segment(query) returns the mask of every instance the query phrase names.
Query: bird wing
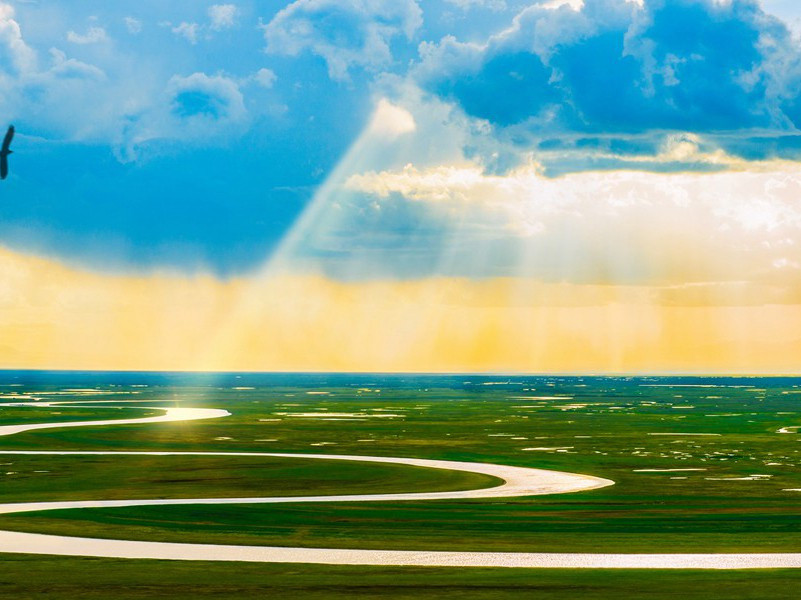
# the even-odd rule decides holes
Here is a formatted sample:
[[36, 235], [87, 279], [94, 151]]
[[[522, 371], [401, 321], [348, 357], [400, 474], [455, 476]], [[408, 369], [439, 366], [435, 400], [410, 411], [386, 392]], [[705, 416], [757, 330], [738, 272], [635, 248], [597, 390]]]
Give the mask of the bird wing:
[[6, 154], [0, 154], [0, 179], [6, 179], [8, 172], [8, 162]]
[[15, 132], [15, 128], [12, 124], [8, 129], [3, 140], [2, 144], [2, 148], [0, 151], [4, 154], [8, 152], [9, 148]]

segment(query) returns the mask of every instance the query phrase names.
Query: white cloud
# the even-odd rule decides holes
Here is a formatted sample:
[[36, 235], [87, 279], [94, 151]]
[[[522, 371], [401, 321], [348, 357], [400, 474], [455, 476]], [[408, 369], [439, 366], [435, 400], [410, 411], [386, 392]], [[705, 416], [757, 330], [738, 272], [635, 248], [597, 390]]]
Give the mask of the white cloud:
[[184, 38], [194, 45], [198, 43], [202, 37], [205, 39], [211, 39], [212, 33], [224, 30], [233, 26], [238, 12], [236, 5], [232, 4], [216, 4], [208, 8], [209, 24], [206, 25], [195, 22], [183, 21], [179, 24], [174, 26], [170, 21], [164, 21], [159, 23], [160, 26], [169, 27], [173, 33]]
[[[348, 178], [344, 187], [355, 195], [338, 199], [344, 213], [333, 230], [326, 231], [326, 239], [353, 239], [353, 250], [344, 250], [357, 263], [370, 259], [370, 245], [381, 239], [384, 247], [398, 248], [382, 260], [408, 268], [411, 260], [419, 261], [416, 273], [465, 276], [518, 275], [546, 278], [559, 277], [569, 282], [669, 285], [697, 282], [761, 281], [776, 286], [783, 286], [790, 271], [801, 274], [790, 258], [797, 249], [789, 242], [801, 237], [801, 211], [795, 199], [801, 194], [801, 175], [796, 168], [780, 162], [763, 165], [764, 170], [699, 174], [660, 174], [630, 171], [576, 173], [551, 180], [531, 166], [502, 175], [485, 174], [479, 166], [455, 165], [418, 169], [410, 165], [401, 170], [359, 173]], [[409, 231], [434, 231], [436, 235], [407, 238]], [[402, 228], [383, 215], [403, 215]], [[360, 246], [357, 240], [367, 235], [366, 218], [371, 238]]]
[[101, 27], [96, 27], [94, 26], [89, 28], [85, 34], [79, 34], [73, 31], [69, 31], [67, 34], [67, 40], [73, 43], [80, 44], [90, 44], [108, 41], [108, 36], [105, 30]]
[[227, 137], [238, 134], [248, 119], [248, 113], [244, 103], [244, 98], [235, 80], [222, 75], [208, 75], [199, 71], [188, 76], [172, 76], [165, 89], [165, 101], [154, 107], [150, 114], [144, 120], [142, 131], [138, 137], [138, 142], [153, 138], [166, 137], [172, 139], [193, 140], [205, 143], [220, 136]]
[[[121, 111], [135, 105], [138, 90], [127, 89], [130, 84], [127, 79], [116, 87], [109, 84], [109, 79], [103, 69], [97, 66], [71, 58], [62, 49], [49, 48], [50, 60], [41, 65], [36, 51], [26, 43], [20, 25], [14, 18], [14, 8], [0, 1], [0, 72], [4, 91], [0, 98], [0, 113], [9, 121], [34, 117], [37, 129], [44, 135], [53, 139], [110, 140], [120, 128]], [[87, 37], [98, 39], [102, 36], [89, 30]], [[93, 111], [85, 111], [86, 106], [93, 106]], [[142, 81], [135, 86], [142, 89]]]
[[49, 73], [64, 77], [75, 77], [95, 79], [106, 79], [105, 73], [97, 67], [71, 58], [67, 58], [66, 53], [56, 48], [51, 48], [50, 53], [52, 60], [52, 65]]
[[9, 57], [11, 65], [7, 65], [15, 71], [24, 73], [36, 69], [36, 54], [26, 43], [23, 38], [19, 24], [14, 18], [15, 14], [14, 8], [10, 4], [0, 3], [0, 46], [4, 46], [6, 50], [5, 54]]
[[137, 34], [141, 32], [142, 28], [142, 22], [135, 18], [129, 16], [125, 16], [124, 20], [127, 30], [132, 34]]
[[404, 134], [416, 131], [416, 124], [413, 115], [405, 109], [391, 103], [386, 99], [382, 98], [379, 102], [371, 120], [368, 130], [371, 133], [383, 138], [393, 139]]
[[180, 140], [184, 144], [207, 146], [239, 136], [245, 131], [249, 122], [249, 115], [238, 83], [233, 79], [220, 74], [209, 75], [200, 71], [187, 76], [173, 75], [159, 94], [149, 98], [149, 103], [140, 110], [121, 140], [117, 150], [118, 159], [124, 162], [136, 160], [140, 155], [144, 145], [152, 142]]
[[344, 3], [338, 0], [297, 0], [277, 14], [264, 28], [264, 33], [268, 52], [293, 56], [308, 51], [320, 57], [326, 62], [330, 78], [337, 80], [347, 80], [349, 69], [356, 67], [376, 70], [392, 63], [391, 41], [401, 35], [410, 39], [422, 23], [422, 11], [415, 0], [375, 0]]
[[198, 42], [199, 26], [197, 23], [181, 22], [180, 24], [172, 28], [171, 31], [175, 34], [183, 37], [189, 41], [193, 45]]
[[796, 0], [761, 0], [760, 4], [765, 11], [781, 18], [793, 33], [796, 38], [801, 37], [801, 4]]
[[[0, 113], [7, 122], [26, 121], [35, 122], [36, 134], [48, 140], [64, 140], [109, 144], [119, 159], [125, 161], [134, 160], [152, 145], [179, 140], [186, 145], [212, 145], [242, 134], [250, 123], [243, 96], [236, 81], [222, 74], [210, 75], [203, 73], [165, 77], [162, 70], [142, 68], [140, 56], [126, 56], [123, 52], [91, 54], [93, 60], [78, 60], [70, 55], [69, 47], [45, 47], [38, 52], [26, 43], [22, 26], [14, 19], [14, 8], [0, 0], [0, 82], [4, 86], [0, 98]], [[101, 27], [93, 25], [82, 33], [70, 32], [71, 43], [88, 44], [110, 39]], [[118, 24], [133, 32], [138, 31], [141, 23], [133, 17], [120, 16]], [[265, 68], [253, 77], [263, 85], [270, 85], [276, 77]], [[198, 35], [203, 29], [195, 24], [188, 24], [179, 35]], [[172, 29], [172, 24], [161, 24]]]
[[576, 11], [580, 11], [584, 6], [584, 0], [549, 0], [541, 5], [542, 7], [547, 9], [554, 10], [561, 8], [562, 6], [566, 6]]
[[237, 7], [233, 4], [218, 4], [209, 7], [208, 12], [211, 22], [211, 29], [217, 31], [232, 27], [237, 13]]
[[172, 99], [174, 112], [182, 112], [175, 110], [176, 103], [180, 105], [182, 94], [195, 94], [202, 98], [205, 108], [197, 110], [197, 106], [187, 108], [185, 116], [189, 118], [199, 115], [211, 116], [214, 120], [239, 120], [246, 112], [242, 95], [235, 81], [227, 77], [220, 75], [210, 76], [200, 71], [187, 76], [173, 76], [168, 83], [167, 92]]
[[267, 88], [272, 88], [277, 78], [276, 74], [270, 69], [266, 68], [261, 68], [252, 76], [253, 81], [262, 87]]
[[505, 0], [446, 0], [446, 2], [466, 11], [475, 8], [486, 8], [495, 11], [505, 10], [507, 7]]

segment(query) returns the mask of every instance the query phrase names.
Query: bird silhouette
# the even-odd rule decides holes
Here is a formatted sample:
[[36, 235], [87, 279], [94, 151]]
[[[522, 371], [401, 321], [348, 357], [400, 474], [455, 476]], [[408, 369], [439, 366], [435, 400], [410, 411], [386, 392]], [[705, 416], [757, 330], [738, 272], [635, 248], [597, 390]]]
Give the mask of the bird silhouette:
[[2, 143], [2, 147], [0, 147], [0, 179], [5, 179], [8, 174], [8, 155], [13, 153], [9, 148], [14, 135], [15, 130], [13, 125], [10, 125], [6, 133]]

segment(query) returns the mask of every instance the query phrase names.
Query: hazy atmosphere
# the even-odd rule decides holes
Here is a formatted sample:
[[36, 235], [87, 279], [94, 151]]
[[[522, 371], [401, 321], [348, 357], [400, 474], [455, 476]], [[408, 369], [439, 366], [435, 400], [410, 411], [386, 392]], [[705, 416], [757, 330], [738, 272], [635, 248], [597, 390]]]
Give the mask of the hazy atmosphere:
[[801, 368], [801, 102], [801, 6], [783, 0], [584, 0], [533, 2], [510, 0], [405, 0], [202, 3], [113, 2], [77, 1], [0, 3], [0, 114], [17, 128], [9, 175], [0, 188], [0, 364], [12, 368], [245, 370], [797, 373]]

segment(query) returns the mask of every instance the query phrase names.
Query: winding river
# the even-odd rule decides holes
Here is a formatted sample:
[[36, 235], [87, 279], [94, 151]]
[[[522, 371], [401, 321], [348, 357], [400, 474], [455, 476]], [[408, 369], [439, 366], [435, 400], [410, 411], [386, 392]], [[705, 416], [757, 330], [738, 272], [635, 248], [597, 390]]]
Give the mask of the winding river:
[[[4, 531], [0, 530], [0, 552], [70, 556], [148, 559], [334, 564], [345, 565], [576, 568], [740, 569], [801, 567], [801, 553], [675, 554], [626, 554], [442, 551], [373, 550], [177, 543], [88, 538]], [[317, 502], [407, 501], [515, 497], [585, 491], [613, 485], [613, 481], [592, 476], [547, 470], [481, 463], [375, 456], [246, 452], [165, 452], [35, 451], [12, 450], [0, 452], [4, 455], [219, 456], [275, 457], [386, 463], [478, 473], [498, 477], [503, 483], [494, 487], [463, 491], [288, 497], [214, 498], [28, 502], [0, 504], [0, 515], [35, 511], [107, 507], [203, 504], [253, 504]], [[133, 419], [104, 420], [0, 426], [0, 436], [48, 428], [156, 423], [227, 417], [230, 413], [221, 409], [138, 407], [144, 409], [165, 411], [163, 415]], [[20, 402], [4, 406], [58, 406], [67, 402]]]

